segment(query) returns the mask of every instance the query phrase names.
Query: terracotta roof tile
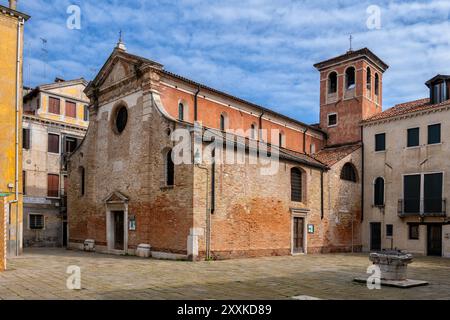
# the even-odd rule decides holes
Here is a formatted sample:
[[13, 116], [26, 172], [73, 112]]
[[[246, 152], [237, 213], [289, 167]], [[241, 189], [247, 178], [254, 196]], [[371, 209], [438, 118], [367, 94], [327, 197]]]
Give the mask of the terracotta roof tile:
[[448, 100], [438, 104], [431, 104], [429, 98], [421, 99], [405, 103], [399, 104], [393, 107], [371, 117], [363, 121], [363, 123], [380, 120], [386, 119], [402, 115], [416, 112], [423, 111], [444, 106], [450, 106], [450, 100]]
[[336, 147], [329, 147], [322, 150], [315, 155], [315, 159], [325, 164], [330, 167], [347, 156], [360, 148], [361, 148], [361, 143], [356, 143], [356, 144], [340, 146]]

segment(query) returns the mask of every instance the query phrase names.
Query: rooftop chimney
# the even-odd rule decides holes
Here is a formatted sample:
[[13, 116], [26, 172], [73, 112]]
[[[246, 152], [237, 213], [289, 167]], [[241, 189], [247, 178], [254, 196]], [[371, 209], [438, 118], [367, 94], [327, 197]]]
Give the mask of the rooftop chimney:
[[9, 8], [13, 10], [16, 10], [17, 8], [17, 0], [9, 0]]

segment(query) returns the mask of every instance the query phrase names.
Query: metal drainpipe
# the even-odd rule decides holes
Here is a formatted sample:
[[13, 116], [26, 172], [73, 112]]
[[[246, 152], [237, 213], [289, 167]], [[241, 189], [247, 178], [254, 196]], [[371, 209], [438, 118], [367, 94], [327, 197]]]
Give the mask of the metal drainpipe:
[[198, 121], [198, 95], [200, 92], [200, 87], [198, 87], [194, 97], [194, 121]]
[[24, 24], [23, 19], [19, 19], [17, 27], [17, 47], [16, 74], [16, 91], [15, 126], [15, 187], [16, 219], [16, 255], [18, 256], [20, 252], [19, 225], [19, 188], [18, 190], [19, 182], [19, 130], [20, 96], [19, 98], [20, 90], [20, 81], [21, 59], [21, 28]]
[[209, 206], [209, 171], [207, 167], [205, 166], [197, 165], [197, 167], [206, 171], [206, 194], [205, 198], [206, 218], [206, 235], [205, 242], [206, 260], [210, 260], [210, 252], [211, 232], [211, 218]]
[[307, 133], [309, 128], [308, 129], [307, 127], [303, 133], [303, 150], [305, 155], [306, 153], [306, 133]]
[[259, 117], [259, 132], [258, 139], [262, 141], [262, 117], [264, 116], [265, 112], [264, 110]]

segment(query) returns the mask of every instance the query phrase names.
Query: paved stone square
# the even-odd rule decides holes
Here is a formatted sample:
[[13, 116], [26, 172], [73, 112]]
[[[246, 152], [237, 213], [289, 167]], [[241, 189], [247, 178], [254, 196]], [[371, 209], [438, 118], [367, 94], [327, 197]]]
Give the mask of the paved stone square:
[[[9, 270], [0, 274], [0, 299], [244, 299], [290, 299], [295, 296], [313, 297], [323, 299], [450, 299], [450, 259], [441, 258], [417, 257], [409, 268], [409, 278], [430, 281], [430, 286], [408, 289], [401, 289], [384, 287], [380, 290], [370, 290], [363, 284], [357, 284], [352, 281], [354, 277], [363, 275], [370, 264], [366, 254], [341, 254], [307, 255], [204, 262], [168, 261], [145, 259], [127, 256], [114, 256], [57, 249], [28, 249], [23, 256], [9, 260]], [[66, 281], [69, 276], [66, 272], [69, 265], [81, 266], [82, 290], [74, 291], [66, 289]]]

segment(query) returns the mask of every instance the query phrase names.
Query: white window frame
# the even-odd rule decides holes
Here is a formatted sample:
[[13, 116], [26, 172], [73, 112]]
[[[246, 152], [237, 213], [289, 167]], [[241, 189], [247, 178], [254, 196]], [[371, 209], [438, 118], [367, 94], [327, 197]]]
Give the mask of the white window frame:
[[[335, 113], [328, 113], [327, 116], [327, 124], [328, 128], [337, 127], [338, 125], [338, 121], [339, 121], [338, 117], [338, 113], [334, 112]], [[330, 125], [330, 116], [331, 116], [334, 115], [336, 116], [336, 124], [332, 125]]]

